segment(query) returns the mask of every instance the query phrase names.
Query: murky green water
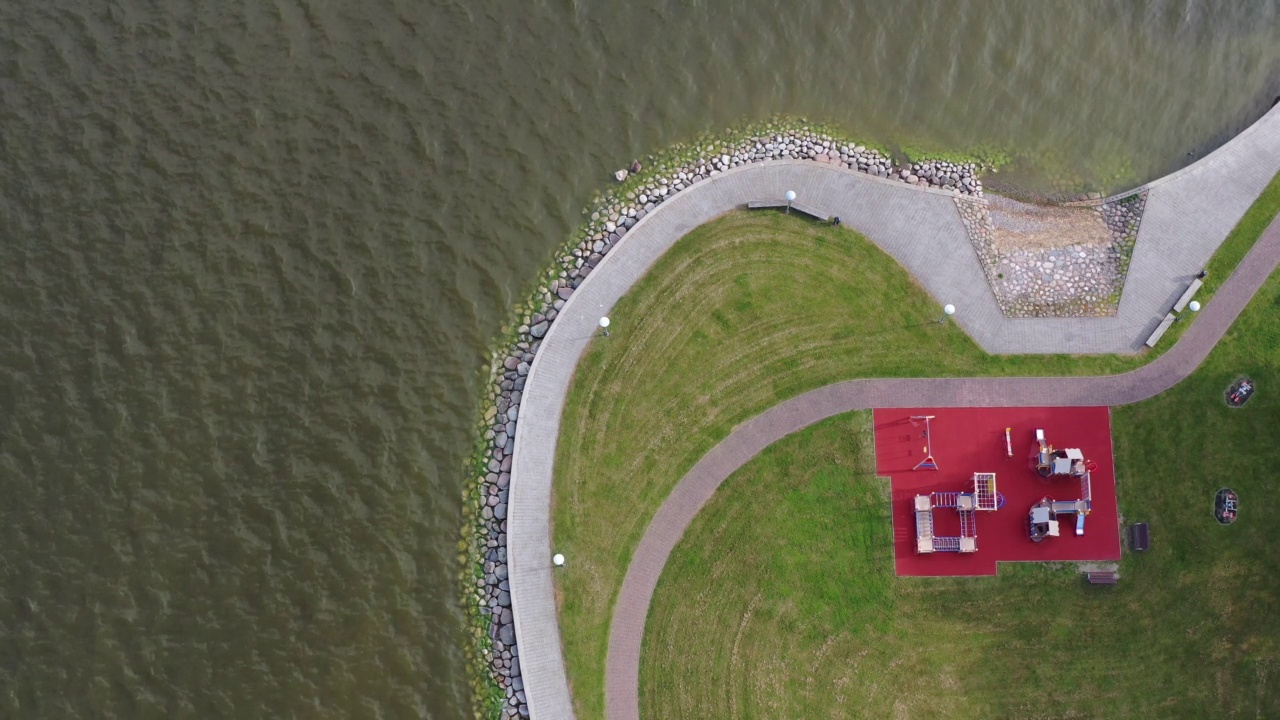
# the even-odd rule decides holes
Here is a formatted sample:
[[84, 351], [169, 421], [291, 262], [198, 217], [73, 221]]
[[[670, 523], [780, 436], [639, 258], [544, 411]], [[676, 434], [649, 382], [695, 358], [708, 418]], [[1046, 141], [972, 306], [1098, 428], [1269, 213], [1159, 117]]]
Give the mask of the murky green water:
[[1280, 94], [1280, 34], [1276, 2], [1034, 3], [1017, 1], [958, 3], [458, 2], [386, 0], [245, 2], [16, 0], [0, 5], [0, 530], [0, 717], [461, 717], [468, 708], [454, 576], [461, 478], [479, 366], [508, 306], [571, 229], [590, 193], [632, 157], [713, 128], [783, 112], [827, 120], [858, 136], [899, 146], [1006, 147], [1025, 159], [1016, 181], [1031, 187], [1133, 184], [1178, 167], [1248, 125]]

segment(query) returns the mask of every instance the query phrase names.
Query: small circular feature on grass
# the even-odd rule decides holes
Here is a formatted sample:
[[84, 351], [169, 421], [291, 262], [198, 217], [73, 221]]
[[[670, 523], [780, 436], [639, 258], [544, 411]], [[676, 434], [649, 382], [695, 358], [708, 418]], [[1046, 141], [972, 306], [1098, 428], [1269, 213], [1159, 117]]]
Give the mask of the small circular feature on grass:
[[1238, 513], [1238, 495], [1233, 489], [1227, 488], [1223, 488], [1218, 490], [1215, 496], [1215, 504], [1214, 515], [1218, 522], [1224, 525], [1232, 524], [1237, 519]]
[[1241, 407], [1251, 398], [1255, 391], [1256, 387], [1254, 382], [1248, 378], [1240, 377], [1225, 391], [1225, 397], [1227, 404], [1231, 407], [1237, 408]]

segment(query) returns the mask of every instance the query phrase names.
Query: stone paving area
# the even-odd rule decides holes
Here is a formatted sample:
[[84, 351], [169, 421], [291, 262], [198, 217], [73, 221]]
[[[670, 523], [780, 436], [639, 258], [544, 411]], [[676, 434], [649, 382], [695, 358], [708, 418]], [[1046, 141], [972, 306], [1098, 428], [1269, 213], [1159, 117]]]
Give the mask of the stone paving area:
[[957, 208], [1003, 314], [1007, 317], [1111, 317], [1117, 313], [1146, 198], [1146, 192], [1138, 192], [1093, 208], [1031, 205], [993, 194], [985, 201], [967, 197], [956, 197]]
[[1099, 206], [1098, 210], [1111, 233], [1113, 245], [1119, 257], [1119, 270], [1122, 275], [1127, 275], [1129, 264], [1131, 260], [1147, 198], [1147, 191], [1139, 191]]

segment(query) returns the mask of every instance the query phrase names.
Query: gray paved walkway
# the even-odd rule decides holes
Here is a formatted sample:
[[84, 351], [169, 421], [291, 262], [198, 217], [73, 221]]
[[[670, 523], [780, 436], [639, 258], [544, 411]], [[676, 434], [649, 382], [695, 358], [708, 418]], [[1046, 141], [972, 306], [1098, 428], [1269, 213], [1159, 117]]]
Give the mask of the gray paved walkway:
[[[1280, 106], [1275, 107], [1267, 115], [1217, 151], [1181, 171], [1149, 184], [1147, 203], [1116, 320], [1118, 325], [1140, 325], [1142, 331], [1132, 337], [1139, 343], [1130, 347], [1136, 350], [1200, 270], [1271, 179], [1280, 171]], [[1018, 338], [1011, 336], [1002, 342], [1016, 343]]]
[[[805, 204], [827, 210], [880, 245], [908, 269], [937, 300], [958, 305], [957, 321], [988, 352], [1109, 352], [1130, 350], [1139, 345], [1167, 303], [1176, 298], [1181, 276], [1195, 273], [1268, 179], [1280, 166], [1280, 111], [1274, 110], [1249, 131], [1185, 171], [1153, 185], [1147, 206], [1168, 205], [1142, 225], [1129, 282], [1149, 259], [1152, 267], [1132, 299], [1127, 287], [1119, 316], [1112, 319], [1008, 320], [1001, 315], [961, 225], [950, 195], [805, 161], [752, 164], [708, 179], [676, 195], [642, 220], [574, 293], [547, 334], [530, 370], [520, 408], [512, 470], [508, 520], [509, 578], [524, 690], [534, 720], [562, 720], [574, 717], [560, 642], [551, 565], [551, 498], [554, 456], [563, 402], [579, 357], [596, 332], [596, 323], [674, 242], [699, 225], [750, 200], [777, 196], [794, 189]], [[916, 404], [945, 405], [1012, 403], [1005, 395], [1044, 405], [1046, 384], [1040, 379], [995, 380], [860, 381], [833, 386], [782, 404], [740, 427], [691, 471], [722, 478], [790, 426], [798, 427], [866, 403], [888, 405], [903, 403], [900, 383], [913, 383]], [[630, 649], [637, 663], [645, 610], [665, 558], [690, 519], [667, 507], [697, 510], [719, 483], [686, 478], [654, 519], [631, 566], [617, 609], [610, 644], [608, 703], [611, 717], [634, 717], [635, 685]], [[1180, 343], [1146, 371], [1182, 378], [1203, 358], [1189, 341], [1207, 334], [1216, 323], [1223, 323], [1204, 350], [1212, 346], [1238, 309], [1219, 317], [1237, 291], [1230, 285], [1221, 289]], [[1144, 390], [1123, 377], [1053, 381], [1055, 404], [1114, 404]], [[1194, 183], [1236, 186], [1221, 211], [1205, 201], [1198, 215], [1184, 203], [1195, 203]], [[1168, 249], [1142, 254], [1149, 227], [1153, 244], [1169, 242]], [[1177, 252], [1192, 253], [1194, 262], [1166, 256]], [[1276, 264], [1273, 255], [1259, 255], [1269, 269]], [[626, 318], [614, 318], [615, 328], [625, 329]], [[1238, 299], [1242, 307], [1256, 284]]]

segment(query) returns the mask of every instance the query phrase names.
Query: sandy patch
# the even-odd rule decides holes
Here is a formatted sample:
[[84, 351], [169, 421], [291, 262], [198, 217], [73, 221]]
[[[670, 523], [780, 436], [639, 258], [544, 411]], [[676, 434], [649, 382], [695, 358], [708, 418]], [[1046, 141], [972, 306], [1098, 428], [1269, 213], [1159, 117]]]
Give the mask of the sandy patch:
[[994, 249], [1002, 253], [1025, 249], [1043, 249], [1064, 247], [1070, 245], [1106, 245], [1112, 243], [1112, 235], [1096, 210], [1088, 208], [1031, 205], [999, 196], [989, 196]]

